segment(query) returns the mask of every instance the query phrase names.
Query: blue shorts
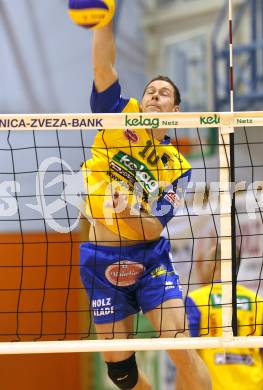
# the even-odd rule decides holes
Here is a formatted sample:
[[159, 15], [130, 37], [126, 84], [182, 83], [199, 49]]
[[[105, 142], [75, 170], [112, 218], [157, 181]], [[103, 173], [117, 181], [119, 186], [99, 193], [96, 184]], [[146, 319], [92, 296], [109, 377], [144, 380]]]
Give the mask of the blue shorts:
[[90, 301], [90, 307], [93, 314], [94, 322], [98, 324], [107, 323], [112, 323], [123, 319], [130, 315], [137, 313], [141, 310], [145, 313], [150, 310], [154, 309], [165, 301], [171, 299], [182, 299], [182, 289], [179, 283], [179, 278], [173, 266], [170, 251], [170, 244], [167, 239], [163, 238], [154, 242], [145, 243], [124, 247], [115, 247], [101, 246], [90, 243], [85, 243], [80, 246], [80, 269], [82, 281], [87, 291]]

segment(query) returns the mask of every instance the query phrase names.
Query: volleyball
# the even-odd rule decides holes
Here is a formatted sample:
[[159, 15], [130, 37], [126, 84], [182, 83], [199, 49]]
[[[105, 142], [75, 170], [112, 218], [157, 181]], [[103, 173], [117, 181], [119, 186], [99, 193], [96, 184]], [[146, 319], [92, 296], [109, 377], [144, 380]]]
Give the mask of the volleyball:
[[100, 28], [107, 25], [112, 19], [114, 15], [115, 9], [115, 0], [69, 0], [69, 15], [72, 21], [76, 24], [85, 28], [90, 29], [95, 29]]

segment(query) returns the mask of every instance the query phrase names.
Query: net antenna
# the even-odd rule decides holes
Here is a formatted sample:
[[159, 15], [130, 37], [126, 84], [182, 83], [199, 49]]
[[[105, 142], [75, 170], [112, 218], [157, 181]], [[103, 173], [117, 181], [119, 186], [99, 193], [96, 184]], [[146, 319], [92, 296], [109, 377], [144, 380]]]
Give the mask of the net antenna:
[[233, 58], [233, 4], [232, 0], [229, 0], [229, 62], [230, 70], [229, 68], [230, 84], [230, 112], [234, 112], [234, 77]]
[[[235, 167], [234, 144], [234, 127], [229, 127], [227, 133], [224, 129], [220, 128], [219, 133], [219, 148], [220, 170], [220, 206], [221, 210], [220, 215], [220, 226], [222, 238], [221, 241], [221, 255], [222, 253], [221, 266], [222, 294], [222, 331], [224, 336], [232, 337], [237, 335], [237, 321], [236, 290], [237, 277], [236, 268], [236, 252], [235, 201], [235, 191], [231, 191], [235, 181]], [[234, 114], [234, 79], [233, 56], [233, 4], [232, 0], [228, 0], [229, 10], [229, 67], [230, 89], [229, 93], [230, 103], [230, 112]]]

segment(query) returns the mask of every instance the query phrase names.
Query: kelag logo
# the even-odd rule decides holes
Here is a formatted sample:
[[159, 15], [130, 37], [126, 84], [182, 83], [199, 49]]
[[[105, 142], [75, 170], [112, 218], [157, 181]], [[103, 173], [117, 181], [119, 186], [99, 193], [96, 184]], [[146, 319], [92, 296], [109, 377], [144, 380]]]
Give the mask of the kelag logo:
[[158, 182], [157, 182], [152, 174], [145, 164], [142, 163], [138, 160], [120, 151], [113, 157], [114, 162], [116, 163], [125, 169], [128, 170], [130, 174], [138, 180], [138, 181], [148, 193], [152, 193], [158, 189]]
[[125, 117], [125, 126], [129, 127], [130, 126], [136, 127], [155, 128], [159, 128], [160, 124], [159, 118], [143, 118], [141, 115], [137, 118], [129, 118], [129, 116], [127, 114]]
[[208, 125], [209, 124], [220, 124], [220, 120], [221, 122], [220, 116], [219, 116], [215, 114], [214, 116], [200, 116], [200, 124]]

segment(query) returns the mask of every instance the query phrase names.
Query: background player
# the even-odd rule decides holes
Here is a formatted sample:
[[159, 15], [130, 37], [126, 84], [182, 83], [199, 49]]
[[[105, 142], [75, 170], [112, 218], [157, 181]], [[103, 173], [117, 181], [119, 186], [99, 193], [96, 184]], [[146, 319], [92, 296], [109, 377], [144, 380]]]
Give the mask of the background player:
[[[141, 309], [146, 314], [161, 337], [173, 337], [178, 333], [183, 334], [186, 327], [186, 320], [178, 276], [172, 266], [169, 254], [169, 242], [160, 236], [163, 228], [173, 216], [173, 212], [179, 201], [179, 186], [182, 193], [190, 176], [190, 165], [165, 138], [166, 131], [156, 128], [149, 130], [134, 131], [106, 130], [98, 133], [94, 141], [92, 159], [84, 164], [83, 169], [88, 189], [87, 211], [94, 220], [90, 233], [90, 242], [81, 245], [81, 276], [90, 298], [97, 335], [101, 338], [128, 338], [133, 332], [133, 315]], [[111, 23], [105, 27], [95, 31], [93, 37], [93, 56], [94, 84], [91, 99], [91, 107], [94, 112], [175, 112], [179, 110], [180, 96], [178, 89], [168, 78], [159, 77], [153, 80], [146, 86], [141, 104], [136, 99], [123, 99], [115, 67], [115, 44]], [[137, 368], [134, 352], [108, 352], [103, 355], [108, 366], [108, 373], [113, 382], [121, 389], [144, 389], [151, 388], [147, 380]], [[195, 351], [172, 351], [170, 354], [179, 371], [182, 388], [210, 389], [210, 380], [208, 371]], [[172, 184], [168, 191], [160, 190], [157, 204], [151, 204], [150, 200], [158, 182]], [[132, 212], [131, 199], [134, 195], [135, 181], [142, 190], [137, 213]], [[162, 206], [167, 206], [170, 211], [163, 213]]]
[[[200, 282], [207, 285], [190, 293], [186, 300], [186, 305], [191, 335], [195, 337], [200, 336], [209, 337], [213, 336], [222, 337], [222, 322], [221, 299], [222, 293], [220, 279], [220, 263], [221, 257], [219, 249], [214, 248], [211, 253], [207, 261], [199, 259], [197, 270], [200, 278]], [[230, 349], [209, 349], [199, 350], [199, 354], [205, 362], [209, 369], [212, 379], [213, 390], [226, 390], [230, 389], [249, 390], [263, 389], [263, 357], [261, 349], [243, 348], [232, 348]], [[252, 335], [259, 336], [263, 334], [263, 298], [255, 294], [254, 292], [238, 283], [237, 288], [237, 299], [238, 335], [243, 336]], [[240, 262], [240, 256], [237, 261]]]

